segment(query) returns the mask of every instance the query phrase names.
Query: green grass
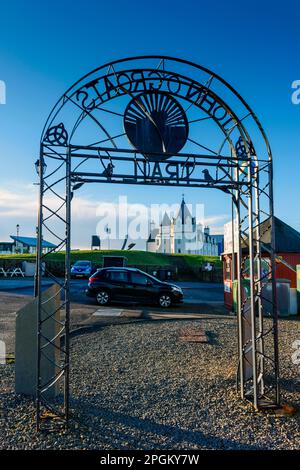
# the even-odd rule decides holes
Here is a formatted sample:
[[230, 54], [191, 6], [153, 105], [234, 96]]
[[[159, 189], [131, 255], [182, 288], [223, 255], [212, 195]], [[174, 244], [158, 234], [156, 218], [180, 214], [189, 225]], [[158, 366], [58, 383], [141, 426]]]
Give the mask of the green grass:
[[[73, 263], [78, 260], [89, 260], [96, 264], [102, 264], [103, 256], [125, 256], [128, 261], [128, 265], [145, 266], [181, 266], [185, 265], [188, 268], [193, 269], [199, 267], [203, 262], [208, 261], [214, 262], [217, 267], [222, 266], [219, 257], [196, 255], [178, 254], [170, 255], [168, 254], [152, 253], [144, 251], [132, 251], [110, 250], [101, 250], [97, 251], [85, 250], [71, 251], [71, 262]], [[0, 255], [0, 260], [10, 259], [19, 260], [35, 260], [35, 255], [23, 254], [25, 255]], [[47, 255], [46, 259], [50, 261], [63, 262], [64, 258], [64, 251]]]
[[[219, 268], [222, 267], [222, 263], [219, 256], [213, 256], [193, 255], [180, 255], [183, 256], [187, 265], [192, 268], [198, 267], [204, 262], [208, 261], [214, 263], [215, 266]], [[175, 256], [181, 256], [179, 255], [172, 255]]]

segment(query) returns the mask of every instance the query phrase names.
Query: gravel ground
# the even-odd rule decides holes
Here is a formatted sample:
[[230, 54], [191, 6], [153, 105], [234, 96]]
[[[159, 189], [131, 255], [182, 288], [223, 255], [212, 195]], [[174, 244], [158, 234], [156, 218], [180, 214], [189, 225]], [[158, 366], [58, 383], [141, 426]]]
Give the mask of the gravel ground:
[[27, 296], [4, 293], [0, 293], [0, 340], [5, 342], [6, 346], [7, 352], [13, 353], [14, 351], [15, 343], [14, 339], [15, 335], [15, 324], [16, 312], [23, 307], [28, 303], [28, 298]]
[[[77, 421], [73, 421], [69, 432], [35, 434], [34, 421], [34, 409], [32, 401], [13, 395], [13, 379], [14, 369], [12, 365], [1, 366], [0, 405], [0, 449], [199, 449], [300, 449], [300, 414], [288, 417], [278, 417], [254, 412], [251, 407], [237, 399], [235, 392], [236, 336], [236, 323], [234, 318], [221, 318], [205, 317], [200, 320], [143, 321], [118, 324], [104, 327], [99, 331], [75, 337], [72, 341], [72, 412]], [[300, 396], [299, 365], [293, 365], [291, 358], [293, 341], [300, 338], [300, 323], [296, 321], [280, 321], [281, 368], [283, 401], [300, 408]], [[211, 344], [183, 343], [178, 340], [181, 328], [202, 327], [208, 332]]]

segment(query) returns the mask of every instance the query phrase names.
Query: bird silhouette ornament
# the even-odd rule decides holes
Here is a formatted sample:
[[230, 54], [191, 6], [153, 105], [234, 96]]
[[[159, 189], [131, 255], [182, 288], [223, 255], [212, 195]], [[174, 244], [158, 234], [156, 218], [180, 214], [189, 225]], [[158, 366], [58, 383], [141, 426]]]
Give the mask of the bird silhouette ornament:
[[213, 182], [214, 184], [214, 180], [207, 169], [205, 169], [201, 172], [205, 175], [204, 176], [205, 181], [211, 185]]
[[107, 167], [104, 170], [101, 175], [106, 177], [109, 178], [113, 175], [113, 170], [115, 166], [114, 167], [113, 163], [108, 163]]
[[[212, 186], [213, 184], [219, 182], [215, 180], [214, 180], [207, 169], [205, 169], [201, 172], [204, 174], [204, 178], [205, 180], [208, 184], [208, 186]], [[219, 189], [224, 192], [227, 193], [231, 194], [231, 193], [228, 186], [224, 185], [220, 186], [219, 185], [217, 189]]]

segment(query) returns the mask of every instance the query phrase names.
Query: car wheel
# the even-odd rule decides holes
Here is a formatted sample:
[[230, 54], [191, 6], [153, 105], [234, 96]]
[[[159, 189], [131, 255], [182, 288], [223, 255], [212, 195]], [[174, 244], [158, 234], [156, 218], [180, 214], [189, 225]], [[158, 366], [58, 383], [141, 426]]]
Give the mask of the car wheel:
[[166, 293], [162, 294], [161, 294], [158, 300], [160, 307], [166, 308], [170, 307], [172, 303], [172, 299], [170, 295]]
[[103, 306], [108, 304], [110, 300], [110, 297], [108, 292], [104, 290], [102, 290], [97, 293], [96, 298], [98, 304]]

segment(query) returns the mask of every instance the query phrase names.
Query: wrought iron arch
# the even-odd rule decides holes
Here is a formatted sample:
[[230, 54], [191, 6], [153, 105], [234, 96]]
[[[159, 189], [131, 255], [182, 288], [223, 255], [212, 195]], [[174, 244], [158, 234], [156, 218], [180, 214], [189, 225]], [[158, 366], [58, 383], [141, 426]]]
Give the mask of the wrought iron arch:
[[[218, 189], [230, 195], [233, 202], [232, 216], [237, 220], [238, 234], [237, 241], [233, 237], [232, 260], [236, 269], [233, 275], [238, 284], [238, 341], [239, 347], [238, 380], [240, 396], [250, 401], [256, 409], [265, 405], [278, 406], [280, 402], [278, 347], [273, 217], [272, 154], [266, 135], [258, 119], [247, 103], [233, 87], [218, 75], [204, 67], [182, 59], [154, 55], [122, 59], [103, 65], [83, 77], [70, 87], [58, 101], [48, 117], [41, 136], [39, 167], [40, 189], [36, 294], [38, 298], [38, 344], [37, 425], [39, 429], [43, 408], [54, 410], [67, 424], [69, 419], [70, 353], [69, 341], [70, 315], [71, 201], [76, 190], [83, 184], [94, 183], [181, 186]], [[41, 364], [45, 357], [45, 346], [56, 348], [57, 335], [50, 339], [43, 332], [42, 265], [47, 256], [42, 249], [42, 238], [48, 232], [57, 243], [53, 251], [65, 251], [65, 280], [58, 280], [48, 269], [48, 273], [60, 286], [61, 301], [60, 308], [65, 313], [59, 324], [59, 335], [65, 337], [59, 348], [60, 356], [58, 367], [51, 381], [46, 384], [41, 379]], [[51, 402], [47, 397], [50, 388], [64, 382], [64, 398], [62, 404]], [[262, 243], [261, 221], [269, 219], [272, 234], [270, 246]], [[213, 149], [205, 141], [200, 127], [204, 124], [210, 126], [208, 134], [211, 141], [220, 140], [219, 145]], [[269, 254], [269, 271], [262, 273], [262, 249]], [[267, 283], [272, 286], [272, 300], [264, 300], [264, 288]], [[243, 283], [248, 270], [250, 279], [249, 293], [245, 295]], [[208, 169], [215, 169], [215, 177], [211, 176]], [[266, 327], [265, 316], [271, 317]], [[55, 311], [49, 319], [55, 321]]]

